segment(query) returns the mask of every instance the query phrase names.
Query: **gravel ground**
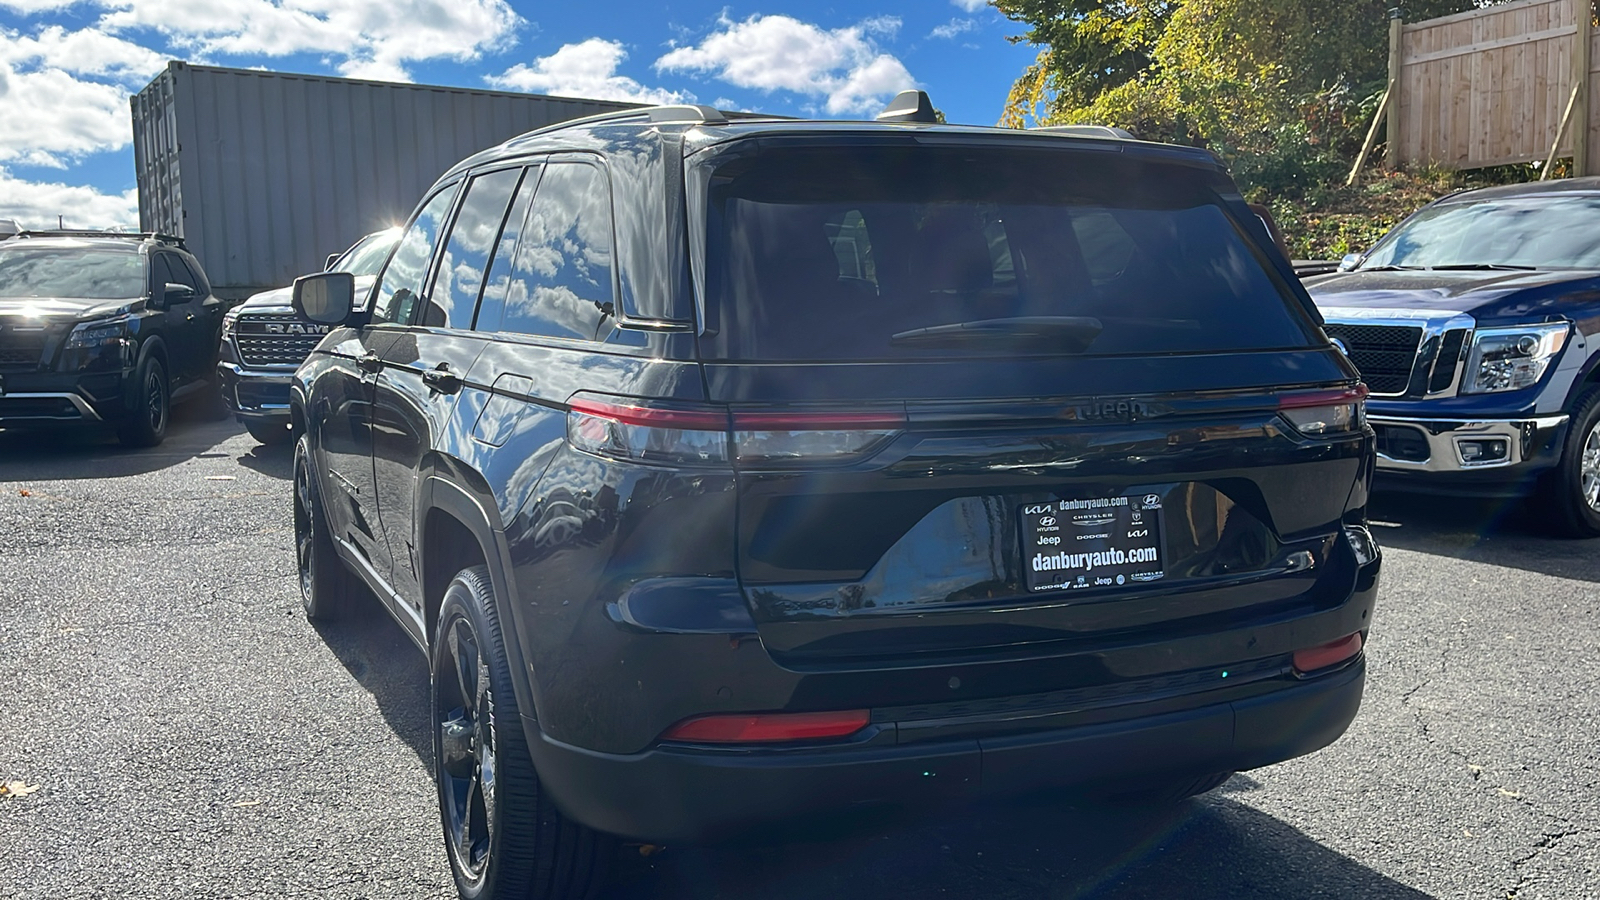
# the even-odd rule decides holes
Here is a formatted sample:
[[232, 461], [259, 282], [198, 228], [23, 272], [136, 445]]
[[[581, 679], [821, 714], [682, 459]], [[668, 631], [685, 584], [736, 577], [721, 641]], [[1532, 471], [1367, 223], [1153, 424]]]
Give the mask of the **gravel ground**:
[[[163, 447], [131, 453], [90, 435], [0, 436], [0, 778], [39, 787], [30, 796], [0, 797], [0, 898], [312, 897], [428, 898], [453, 896], [433, 806], [422, 657], [375, 607], [371, 621], [316, 630], [301, 617], [293, 576], [287, 449], [258, 447], [232, 423], [179, 419]], [[1125, 898], [1411, 897], [1600, 898], [1600, 726], [1597, 722], [1600, 543], [1553, 540], [1493, 504], [1387, 498], [1375, 511], [1387, 557], [1363, 711], [1346, 738], [1315, 756], [1237, 776], [1215, 794], [1159, 815], [1036, 806], [972, 811], [780, 846], [713, 850], [672, 848], [649, 857], [623, 850], [612, 898], [1078, 897]]]

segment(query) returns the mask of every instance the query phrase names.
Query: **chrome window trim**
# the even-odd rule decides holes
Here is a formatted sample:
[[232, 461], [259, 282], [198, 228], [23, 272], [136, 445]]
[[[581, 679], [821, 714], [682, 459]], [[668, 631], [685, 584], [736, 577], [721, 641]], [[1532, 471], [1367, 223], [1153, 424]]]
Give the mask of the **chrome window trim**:
[[[1457, 394], [1463, 373], [1462, 366], [1471, 345], [1476, 322], [1472, 316], [1460, 310], [1374, 309], [1370, 308], [1325, 306], [1320, 309], [1327, 324], [1368, 325], [1421, 328], [1422, 335], [1412, 362], [1411, 376], [1406, 390], [1400, 393], [1370, 394], [1375, 398], [1399, 398], [1428, 399]], [[1444, 333], [1459, 329], [1467, 332], [1455, 361], [1436, 360]], [[1435, 368], [1441, 361], [1453, 365], [1453, 374], [1449, 384], [1438, 392], [1429, 390]]]

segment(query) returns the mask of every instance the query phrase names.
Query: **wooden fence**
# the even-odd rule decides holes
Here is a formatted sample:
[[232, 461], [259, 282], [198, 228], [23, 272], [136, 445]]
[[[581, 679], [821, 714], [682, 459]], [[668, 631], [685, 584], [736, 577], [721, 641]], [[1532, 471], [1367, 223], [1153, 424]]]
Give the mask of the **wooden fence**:
[[1589, 98], [1600, 79], [1593, 62], [1600, 56], [1592, 23], [1592, 0], [1523, 0], [1415, 23], [1390, 21], [1390, 92], [1386, 109], [1391, 161], [1438, 164], [1460, 169], [1546, 160], [1555, 146], [1557, 156], [1573, 156], [1575, 173], [1590, 174], [1595, 166], [1588, 148], [1600, 145], [1600, 122], [1593, 120]]

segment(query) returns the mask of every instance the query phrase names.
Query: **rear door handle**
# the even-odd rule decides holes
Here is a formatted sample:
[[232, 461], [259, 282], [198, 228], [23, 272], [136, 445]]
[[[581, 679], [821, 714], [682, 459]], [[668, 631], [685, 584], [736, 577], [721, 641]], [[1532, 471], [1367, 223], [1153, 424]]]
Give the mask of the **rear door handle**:
[[448, 371], [447, 363], [441, 363], [437, 369], [424, 370], [421, 377], [424, 383], [432, 390], [447, 394], [453, 394], [459, 391], [462, 386], [462, 381], [459, 377]]
[[357, 359], [358, 365], [365, 373], [377, 374], [382, 372], [384, 368], [384, 364], [382, 358], [375, 353], [369, 351], [368, 353]]

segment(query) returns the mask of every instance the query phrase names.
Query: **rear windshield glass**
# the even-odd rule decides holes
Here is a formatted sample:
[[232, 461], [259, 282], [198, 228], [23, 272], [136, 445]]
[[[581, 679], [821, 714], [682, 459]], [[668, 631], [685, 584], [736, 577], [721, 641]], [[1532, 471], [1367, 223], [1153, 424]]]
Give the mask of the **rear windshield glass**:
[[1303, 313], [1272, 277], [1202, 176], [1190, 169], [1092, 153], [855, 147], [769, 151], [723, 164], [712, 176], [707, 216], [707, 355], [711, 358], [777, 360], [884, 359], [1027, 353], [1149, 354], [1307, 347], [1314, 342]]
[[128, 299], [144, 294], [145, 280], [142, 258], [137, 251], [64, 248], [16, 248], [0, 250], [0, 298]]

